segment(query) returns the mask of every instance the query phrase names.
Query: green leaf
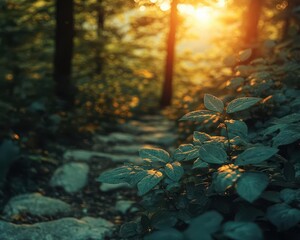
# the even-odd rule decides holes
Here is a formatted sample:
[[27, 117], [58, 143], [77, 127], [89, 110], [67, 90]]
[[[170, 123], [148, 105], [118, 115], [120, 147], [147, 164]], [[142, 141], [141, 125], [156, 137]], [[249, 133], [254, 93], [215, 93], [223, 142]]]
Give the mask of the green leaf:
[[271, 222], [273, 224], [277, 227], [279, 231], [287, 230], [296, 225], [300, 222], [300, 210], [291, 207], [285, 203], [280, 203], [282, 204], [276, 204], [272, 206], [270, 206], [267, 210], [266, 216]]
[[[239, 136], [243, 138], [246, 138], [248, 134], [248, 128], [246, 124], [242, 121], [238, 120], [226, 120], [225, 123], [227, 126], [230, 139], [231, 138], [235, 138], [233, 137]], [[225, 135], [225, 129], [223, 129], [222, 134], [223, 135]]]
[[300, 127], [298, 126], [288, 126], [285, 128], [281, 129], [279, 134], [275, 136], [272, 140], [273, 140], [273, 144], [271, 145], [278, 147], [276, 146], [280, 146], [290, 144], [300, 139]]
[[98, 181], [105, 183], [115, 184], [127, 182], [130, 180], [130, 174], [133, 170], [131, 167], [127, 166], [124, 166], [110, 170], [108, 170], [104, 172], [99, 176]]
[[230, 222], [226, 222], [223, 226], [223, 232], [225, 236], [235, 240], [262, 240], [263, 238], [263, 234], [261, 230], [257, 225], [257, 224], [250, 222], [240, 222], [228, 221]]
[[300, 202], [300, 190], [286, 189], [284, 189], [280, 191], [280, 197], [285, 203], [290, 204], [294, 202], [294, 201], [299, 202]]
[[181, 144], [178, 149], [176, 149], [173, 156], [175, 160], [181, 161], [184, 160], [186, 161], [197, 158], [199, 155], [199, 147], [195, 147], [194, 145], [190, 144]]
[[238, 195], [247, 201], [251, 203], [258, 199], [262, 193], [266, 188], [268, 186], [269, 180], [268, 176], [266, 174], [262, 173], [247, 172], [242, 174], [242, 176], [238, 179], [237, 183], [236, 188]]
[[188, 113], [181, 118], [180, 121], [187, 121], [185, 120], [194, 121], [202, 121], [212, 119], [215, 117], [215, 112], [207, 110], [196, 110], [198, 111], [193, 111], [189, 113]]
[[246, 49], [244, 50], [239, 52], [239, 61], [243, 62], [247, 60], [251, 57], [252, 53], [252, 49]]
[[193, 136], [193, 140], [194, 144], [201, 145], [206, 141], [207, 141], [211, 140], [211, 136], [203, 132], [200, 132], [194, 131]]
[[193, 165], [193, 169], [198, 168], [207, 168], [209, 166], [208, 163], [207, 163], [203, 161], [199, 158], [197, 158], [194, 163]]
[[245, 79], [241, 77], [237, 77], [232, 79], [231, 79], [227, 85], [229, 88], [234, 89], [242, 85], [245, 81]]
[[165, 168], [165, 172], [168, 177], [174, 181], [179, 181], [182, 176], [183, 176], [184, 172], [184, 171], [180, 163], [177, 161], [178, 162], [168, 163], [166, 164]]
[[242, 166], [250, 164], [258, 164], [268, 159], [274, 155], [278, 152], [278, 149], [270, 147], [264, 146], [258, 146], [256, 147], [252, 147], [247, 149], [236, 158], [235, 163], [237, 165]]
[[247, 109], [259, 102], [261, 99], [262, 98], [250, 97], [244, 97], [233, 100], [229, 103], [226, 109], [226, 112], [230, 114], [231, 113], [233, 113]]
[[218, 167], [218, 172], [214, 174], [213, 181], [213, 186], [216, 192], [223, 193], [235, 183], [241, 175], [241, 173], [239, 169], [235, 166], [231, 164], [229, 165], [225, 165], [219, 168]]
[[208, 163], [217, 164], [223, 164], [227, 159], [227, 154], [225, 150], [215, 144], [206, 144], [201, 147], [199, 151], [199, 155], [202, 160]]
[[184, 240], [184, 235], [182, 233], [175, 229], [171, 228], [167, 229], [161, 230], [160, 231], [156, 231], [150, 234], [145, 236], [144, 239], [147, 240]]
[[188, 240], [198, 240], [200, 239], [203, 240], [208, 240], [212, 239], [211, 235], [219, 230], [221, 223], [223, 219], [222, 215], [215, 211], [209, 211], [191, 220], [190, 226], [188, 228], [184, 233]]
[[218, 98], [214, 96], [209, 94], [205, 94], [204, 97], [204, 104], [207, 109], [212, 111], [222, 113], [224, 109], [224, 103]]
[[154, 162], [159, 162], [166, 163], [170, 161], [170, 157], [169, 153], [162, 149], [150, 148], [142, 148], [139, 152], [140, 157], [143, 159], [148, 159]]
[[300, 121], [300, 113], [293, 113], [291, 114], [290, 114], [279, 119], [274, 120], [273, 123], [278, 124], [289, 124], [293, 123], [298, 122]]
[[154, 170], [148, 170], [147, 172], [147, 176], [142, 179], [137, 185], [139, 195], [143, 195], [147, 193], [151, 190], [162, 180], [164, 176], [163, 176], [162, 172], [152, 169]]

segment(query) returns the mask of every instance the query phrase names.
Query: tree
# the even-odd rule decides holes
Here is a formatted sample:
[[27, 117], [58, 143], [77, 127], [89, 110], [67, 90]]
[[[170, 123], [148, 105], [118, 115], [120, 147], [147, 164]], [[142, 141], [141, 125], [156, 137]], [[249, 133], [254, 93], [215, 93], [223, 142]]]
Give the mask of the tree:
[[263, 3], [264, 5], [264, 0], [250, 0], [248, 7], [246, 11], [247, 11], [245, 15], [244, 22], [243, 30], [244, 34], [243, 43], [247, 46], [251, 45], [257, 41], [258, 35], [258, 26], [262, 9]]
[[74, 104], [75, 92], [75, 88], [71, 80], [71, 74], [72, 62], [73, 48], [74, 26], [74, 18], [73, 14], [74, 10], [74, 4], [73, 0], [56, 0], [56, 19], [55, 42], [54, 69], [55, 92], [57, 97], [65, 102], [68, 107], [70, 107]]
[[171, 105], [173, 90], [173, 75], [174, 65], [175, 53], [176, 35], [176, 31], [178, 23], [178, 13], [177, 8], [178, 0], [173, 0], [171, 4], [170, 14], [169, 31], [167, 42], [167, 52], [165, 69], [165, 73], [163, 87], [161, 99], [161, 108], [167, 107], [167, 106]]

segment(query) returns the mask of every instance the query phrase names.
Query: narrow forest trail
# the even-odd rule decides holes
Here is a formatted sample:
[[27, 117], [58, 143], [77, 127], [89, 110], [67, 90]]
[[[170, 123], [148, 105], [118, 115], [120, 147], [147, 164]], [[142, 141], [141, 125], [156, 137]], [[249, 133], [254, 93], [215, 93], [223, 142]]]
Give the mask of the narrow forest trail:
[[160, 147], [170, 151], [178, 139], [175, 128], [175, 123], [168, 120], [161, 115], [147, 115], [117, 126], [115, 131], [107, 135], [95, 134], [91, 149], [69, 149], [65, 151], [59, 165], [40, 172], [40, 168], [34, 170], [43, 176], [33, 177], [29, 180], [34, 182], [34, 187], [23, 189], [22, 194], [13, 194], [3, 207], [0, 224], [0, 240], [85, 240], [118, 239], [117, 232], [118, 227], [125, 221], [133, 220], [137, 208], [133, 205], [137, 199], [134, 189], [126, 184], [100, 184], [96, 179], [103, 171], [128, 162], [140, 162], [138, 155], [139, 149], [143, 147]]

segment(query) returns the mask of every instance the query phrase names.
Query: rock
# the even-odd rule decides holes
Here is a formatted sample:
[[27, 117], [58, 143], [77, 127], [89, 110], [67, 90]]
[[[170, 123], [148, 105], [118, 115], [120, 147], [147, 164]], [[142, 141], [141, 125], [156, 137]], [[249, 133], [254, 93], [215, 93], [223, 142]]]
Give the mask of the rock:
[[105, 144], [105, 145], [110, 144], [129, 144], [134, 142], [135, 140], [135, 136], [131, 134], [127, 133], [117, 132], [113, 133], [112, 133], [107, 136], [99, 135], [94, 138], [94, 140], [96, 143]]
[[135, 135], [140, 134], [146, 134], [162, 132], [168, 132], [174, 127], [174, 123], [168, 121], [160, 122], [155, 123], [155, 122], [150, 123], [146, 123], [134, 120], [132, 120], [125, 123], [120, 126], [120, 129], [125, 132], [135, 134]]
[[123, 188], [131, 188], [131, 185], [127, 183], [112, 184], [106, 183], [102, 183], [100, 187], [100, 190], [103, 192], [107, 192]]
[[107, 237], [111, 236], [114, 225], [110, 222], [104, 219], [100, 218], [85, 217], [81, 219], [69, 218], [65, 218], [53, 221], [39, 223], [31, 225], [26, 224], [18, 225], [1, 221], [0, 222], [0, 239], [3, 240], [57, 240], [101, 240]]
[[98, 153], [93, 151], [83, 150], [68, 150], [64, 153], [63, 158], [69, 160], [85, 161], [89, 161], [92, 157], [97, 156]]
[[48, 197], [43, 196], [38, 193], [31, 193], [29, 194], [25, 194], [14, 197], [8, 202], [4, 209], [4, 213], [7, 217], [11, 217], [19, 214], [23, 212], [38, 216], [54, 216], [59, 213], [69, 213], [71, 210], [71, 206], [68, 204], [60, 200]]
[[67, 163], [62, 166], [55, 171], [51, 179], [50, 184], [51, 186], [56, 187], [62, 187], [66, 192], [70, 193], [74, 193], [79, 191], [86, 186], [88, 180], [89, 166], [85, 163]]
[[120, 200], [116, 202], [115, 209], [120, 212], [124, 214], [129, 210], [132, 210], [129, 212], [133, 212], [139, 210], [136, 208], [131, 206], [136, 202], [129, 200]]
[[173, 133], [157, 133], [153, 134], [149, 134], [140, 136], [138, 140], [148, 144], [161, 145], [159, 146], [169, 147], [175, 144], [177, 140], [177, 135]]
[[126, 162], [139, 163], [142, 161], [141, 160], [138, 156], [126, 155], [122, 155], [109, 153], [105, 153], [93, 151], [81, 150], [69, 150], [64, 154], [64, 158], [67, 159], [71, 159], [79, 161], [88, 161], [95, 157], [97, 158], [101, 158], [105, 160], [109, 160], [115, 162]]
[[121, 145], [113, 146], [109, 151], [111, 152], [120, 153], [128, 155], [132, 154], [137, 156], [139, 152], [139, 150], [143, 148], [146, 148], [157, 147], [155, 146], [144, 144], [138, 144], [136, 145]]
[[139, 119], [139, 120], [144, 121], [151, 122], [158, 121], [158, 122], [166, 120], [166, 119], [167, 118], [162, 115], [143, 115], [145, 116], [141, 116]]

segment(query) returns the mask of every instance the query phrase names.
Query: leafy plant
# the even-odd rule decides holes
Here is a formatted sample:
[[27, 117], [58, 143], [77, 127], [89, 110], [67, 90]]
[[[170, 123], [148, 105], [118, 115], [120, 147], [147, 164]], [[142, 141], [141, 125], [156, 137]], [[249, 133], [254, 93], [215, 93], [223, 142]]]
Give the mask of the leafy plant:
[[[273, 206], [274, 198], [266, 197], [270, 193], [269, 189], [296, 184], [289, 182], [284, 179], [280, 161], [286, 161], [278, 153], [277, 145], [272, 140], [268, 147], [258, 142], [251, 142], [248, 136], [248, 128], [245, 122], [237, 118], [238, 113], [246, 110], [260, 102], [262, 98], [250, 97], [243, 97], [232, 100], [225, 106], [222, 100], [208, 93], [204, 97], [204, 104], [207, 110], [199, 110], [188, 113], [182, 117], [180, 121], [196, 121], [202, 124], [214, 124], [220, 134], [211, 135], [207, 133], [194, 131], [193, 142], [188, 144], [182, 144], [171, 154], [161, 149], [149, 148], [140, 149], [140, 156], [143, 160], [143, 164], [138, 166], [130, 164], [102, 173], [99, 178], [99, 182], [114, 183], [127, 182], [137, 187], [138, 194], [143, 197], [141, 204], [144, 213], [136, 222], [128, 223], [122, 226], [121, 233], [123, 237], [131, 237], [148, 233], [159, 229], [146, 237], [149, 239], [158, 239], [170, 233], [174, 239], [212, 239], [212, 235], [219, 240], [225, 236], [231, 239], [263, 239], [263, 233], [259, 226], [263, 222], [269, 221], [281, 231], [296, 226], [300, 221], [298, 208], [290, 205], [300, 199], [296, 190], [284, 190]], [[249, 214], [246, 206], [252, 205], [253, 215]], [[261, 205], [256, 205], [263, 199], [269, 199]], [[257, 218], [266, 212], [265, 218]], [[229, 204], [233, 201], [237, 204]]]

